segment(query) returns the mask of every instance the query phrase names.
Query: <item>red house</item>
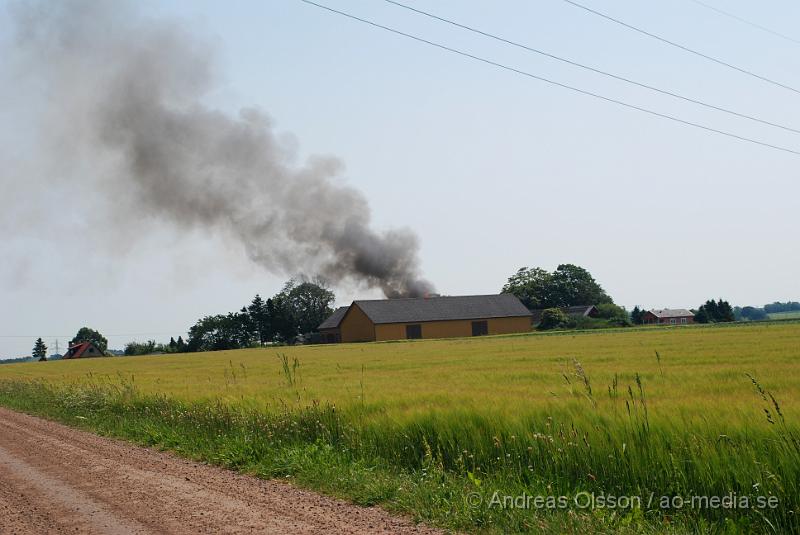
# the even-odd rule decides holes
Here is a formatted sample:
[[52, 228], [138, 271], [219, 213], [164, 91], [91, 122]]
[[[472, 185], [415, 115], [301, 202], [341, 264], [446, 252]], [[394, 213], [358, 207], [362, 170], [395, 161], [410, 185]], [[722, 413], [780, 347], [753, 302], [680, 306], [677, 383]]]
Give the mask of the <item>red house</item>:
[[63, 359], [71, 359], [82, 358], [101, 357], [105, 355], [91, 342], [81, 342], [70, 346], [66, 354], [64, 355]]
[[694, 323], [694, 315], [691, 311], [684, 309], [654, 309], [644, 313], [642, 317], [644, 324], [661, 325], [682, 325]]

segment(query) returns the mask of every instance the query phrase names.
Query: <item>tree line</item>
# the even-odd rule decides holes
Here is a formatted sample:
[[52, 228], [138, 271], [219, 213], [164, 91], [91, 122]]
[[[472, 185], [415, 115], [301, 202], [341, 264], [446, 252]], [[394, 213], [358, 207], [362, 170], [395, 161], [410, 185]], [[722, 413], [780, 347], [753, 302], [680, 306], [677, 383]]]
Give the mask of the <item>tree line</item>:
[[134, 355], [225, 350], [264, 346], [270, 344], [292, 344], [309, 340], [318, 327], [333, 311], [331, 307], [335, 300], [335, 294], [320, 281], [297, 281], [293, 279], [287, 282], [280, 292], [265, 300], [258, 294], [246, 305], [236, 312], [204, 316], [189, 328], [187, 340], [173, 337], [168, 344], [158, 344], [153, 340], [143, 343], [131, 342], [125, 346], [125, 355]]

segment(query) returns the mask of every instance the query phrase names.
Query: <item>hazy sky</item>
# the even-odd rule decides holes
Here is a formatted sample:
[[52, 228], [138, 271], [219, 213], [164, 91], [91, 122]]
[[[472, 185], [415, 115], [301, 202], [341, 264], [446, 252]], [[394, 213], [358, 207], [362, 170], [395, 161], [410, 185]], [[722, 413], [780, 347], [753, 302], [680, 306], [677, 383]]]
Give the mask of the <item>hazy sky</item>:
[[[141, 11], [153, 19], [168, 18], [212, 45], [221, 82], [204, 103], [233, 115], [242, 107], [257, 107], [270, 116], [287, 144], [296, 144], [299, 161], [310, 155], [335, 155], [347, 164], [337, 181], [353, 186], [366, 195], [377, 229], [408, 227], [420, 236], [422, 272], [444, 294], [496, 293], [510, 274], [523, 265], [550, 269], [567, 262], [585, 266], [619, 304], [629, 307], [691, 307], [718, 296], [742, 305], [800, 298], [799, 265], [800, 156], [774, 151], [655, 118], [443, 52], [291, 0], [222, 2], [194, 1], [139, 2]], [[190, 232], [156, 222], [132, 221], [128, 235], [97, 233], [114, 216], [116, 200], [71, 192], [57, 164], [40, 165], [53, 143], [37, 125], [37, 102], [24, 78], [27, 59], [16, 54], [14, 21], [6, 1], [0, 11], [0, 58], [0, 121], [0, 193], [5, 201], [0, 223], [0, 358], [29, 354], [36, 336], [63, 344], [84, 324], [107, 334], [110, 348], [121, 348], [126, 341], [182, 335], [199, 316], [239, 309], [255, 294], [273, 295], [291, 273], [269, 273], [251, 262], [240, 246], [202, 228]], [[538, 48], [691, 97], [800, 129], [800, 94], [766, 84], [598, 19], [559, 0], [481, 2], [408, 0], [408, 4]], [[616, 82], [425, 19], [379, 0], [319, 0], [324, 4], [515, 67], [696, 122], [800, 150], [800, 135], [737, 119]], [[712, 12], [689, 0], [665, 2], [584, 0], [586, 4], [648, 30], [797, 88], [800, 45]], [[800, 27], [800, 4], [783, 0], [760, 2], [707, 0], [752, 21], [790, 35]], [[346, 286], [336, 289], [338, 304], [380, 293]]]

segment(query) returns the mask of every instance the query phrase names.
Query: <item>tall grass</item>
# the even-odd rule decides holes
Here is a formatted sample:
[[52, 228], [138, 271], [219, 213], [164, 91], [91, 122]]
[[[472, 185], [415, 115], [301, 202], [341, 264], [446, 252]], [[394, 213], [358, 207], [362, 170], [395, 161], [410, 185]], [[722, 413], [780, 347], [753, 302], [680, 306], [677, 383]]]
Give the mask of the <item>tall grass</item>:
[[[574, 397], [543, 410], [531, 410], [513, 419], [469, 409], [427, 412], [401, 421], [366, 403], [342, 409], [323, 402], [268, 411], [216, 402], [185, 402], [161, 395], [141, 394], [132, 380], [100, 381], [93, 379], [69, 385], [15, 381], [0, 381], [0, 404], [53, 417], [104, 433], [174, 450], [188, 456], [266, 477], [294, 477], [299, 483], [349, 497], [363, 504], [380, 503], [439, 525], [456, 529], [500, 531], [571, 530], [714, 532], [799, 532], [800, 522], [794, 513], [800, 505], [800, 443], [797, 428], [786, 423], [778, 400], [753, 377], [749, 379], [764, 405], [765, 419], [721, 433], [711, 418], [703, 423], [649, 418], [645, 383], [638, 373], [620, 396], [616, 382], [609, 386], [613, 405], [599, 409], [594, 400], [587, 372], [575, 361], [574, 374], [582, 388]], [[780, 502], [776, 509], [661, 509], [654, 505], [639, 508], [554, 511], [514, 510], [486, 507], [495, 491], [503, 495], [574, 495], [580, 492], [619, 496], [775, 496]], [[482, 507], [472, 507], [464, 498], [476, 494], [482, 498]]]

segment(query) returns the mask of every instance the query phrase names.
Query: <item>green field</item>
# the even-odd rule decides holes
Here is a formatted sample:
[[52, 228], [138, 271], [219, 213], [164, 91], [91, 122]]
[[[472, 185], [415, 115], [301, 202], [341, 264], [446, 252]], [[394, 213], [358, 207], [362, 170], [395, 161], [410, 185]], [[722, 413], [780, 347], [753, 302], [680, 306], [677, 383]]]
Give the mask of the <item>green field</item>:
[[800, 319], [800, 311], [790, 311], [786, 312], [771, 313], [767, 314], [770, 320], [791, 320]]
[[[800, 503], [800, 322], [724, 326], [630, 329], [387, 343], [269, 348], [215, 353], [0, 365], [0, 403], [266, 477], [291, 477], [299, 484], [369, 504], [376, 503], [443, 527], [471, 531], [800, 532], [800, 520], [795, 513]], [[573, 500], [567, 508], [514, 508], [491, 503], [496, 491], [500, 495], [562, 496], [641, 497], [624, 507], [578, 507]], [[773, 496], [777, 507], [662, 507], [652, 497], [731, 496], [753, 500]]]

